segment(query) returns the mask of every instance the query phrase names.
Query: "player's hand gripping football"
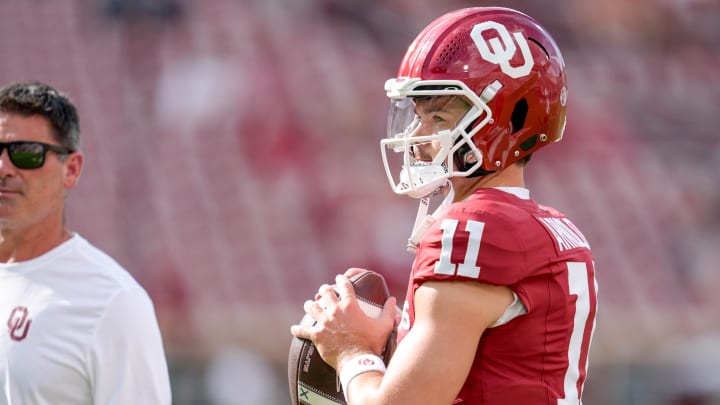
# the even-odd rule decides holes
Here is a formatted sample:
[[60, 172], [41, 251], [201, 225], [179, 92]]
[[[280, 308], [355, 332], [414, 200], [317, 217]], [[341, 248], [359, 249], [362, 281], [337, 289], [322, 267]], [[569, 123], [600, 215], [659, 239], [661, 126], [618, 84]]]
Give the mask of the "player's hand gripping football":
[[344, 275], [339, 275], [335, 278], [337, 294], [331, 285], [322, 285], [319, 289], [315, 300], [309, 300], [304, 303], [304, 311], [316, 321], [313, 326], [293, 325], [290, 330], [294, 336], [311, 340], [317, 348], [324, 361], [334, 368], [343, 362], [359, 354], [372, 354], [381, 355], [394, 326], [396, 317], [396, 298], [390, 297], [386, 302], [378, 318], [374, 318], [365, 313], [356, 296], [353, 287], [348, 278], [351, 270]]

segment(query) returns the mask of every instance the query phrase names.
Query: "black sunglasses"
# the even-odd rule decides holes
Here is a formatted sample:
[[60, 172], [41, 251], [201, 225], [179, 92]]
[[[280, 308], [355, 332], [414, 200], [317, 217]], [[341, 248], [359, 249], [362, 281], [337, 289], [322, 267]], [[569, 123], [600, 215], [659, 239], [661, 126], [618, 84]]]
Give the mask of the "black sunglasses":
[[48, 151], [52, 151], [62, 155], [72, 154], [72, 150], [56, 145], [33, 141], [14, 141], [12, 142], [0, 142], [0, 158], [4, 149], [7, 149], [10, 160], [17, 168], [24, 169], [36, 169], [42, 167], [45, 161], [45, 156]]

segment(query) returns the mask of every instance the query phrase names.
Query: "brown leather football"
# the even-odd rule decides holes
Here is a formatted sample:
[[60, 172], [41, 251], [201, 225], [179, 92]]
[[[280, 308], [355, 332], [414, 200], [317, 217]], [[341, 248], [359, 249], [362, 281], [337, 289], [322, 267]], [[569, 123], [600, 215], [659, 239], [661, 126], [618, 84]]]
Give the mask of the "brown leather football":
[[[293, 337], [290, 348], [288, 359], [288, 377], [289, 387], [292, 404], [299, 405], [328, 405], [339, 404], [346, 405], [342, 388], [337, 377], [335, 369], [324, 362], [313, 344], [308, 340]], [[367, 271], [350, 278], [361, 306], [369, 316], [379, 317], [385, 302], [390, 296], [389, 290], [383, 277], [375, 272]], [[397, 344], [396, 330], [393, 330], [387, 342], [382, 356], [386, 364], [388, 364]], [[316, 322], [307, 314], [301, 320], [300, 325], [311, 325]]]

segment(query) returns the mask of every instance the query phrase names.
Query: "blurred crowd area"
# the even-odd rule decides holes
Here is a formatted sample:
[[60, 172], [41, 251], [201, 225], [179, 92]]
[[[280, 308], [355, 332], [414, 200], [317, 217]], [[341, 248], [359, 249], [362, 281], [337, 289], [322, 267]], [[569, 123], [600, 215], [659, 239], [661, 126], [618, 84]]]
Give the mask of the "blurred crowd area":
[[585, 231], [595, 253], [601, 302], [585, 396], [585, 404], [720, 404], [720, 117], [720, 3], [716, 0], [529, 0], [492, 2], [448, 0], [0, 0], [0, 81], [44, 80], [66, 91], [80, 108], [86, 167], [80, 186], [69, 196], [69, 225], [117, 258], [144, 285], [154, 300], [166, 345], [172, 376], [174, 403], [180, 405], [289, 404], [286, 374], [289, 326], [301, 318], [303, 301], [347, 267], [372, 268], [385, 274], [395, 294], [402, 299], [413, 256], [404, 251], [418, 202], [392, 194], [382, 166], [379, 141], [385, 134], [387, 102], [383, 89], [384, 80], [394, 76], [402, 55], [414, 36], [434, 18], [451, 9], [474, 5], [510, 6], [534, 16], [554, 35], [564, 53], [569, 75], [569, 115], [564, 141], [538, 152], [528, 167], [528, 184], [535, 199], [564, 211]]

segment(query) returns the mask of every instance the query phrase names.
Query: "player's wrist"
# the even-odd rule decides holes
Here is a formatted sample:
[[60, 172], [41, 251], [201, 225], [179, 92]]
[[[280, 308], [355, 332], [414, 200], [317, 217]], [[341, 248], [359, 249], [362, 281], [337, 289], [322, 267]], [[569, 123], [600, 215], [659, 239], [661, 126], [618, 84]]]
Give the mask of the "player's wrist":
[[356, 355], [342, 362], [339, 374], [340, 381], [347, 403], [347, 392], [350, 382], [356, 377], [364, 373], [376, 371], [384, 374], [386, 371], [386, 366], [382, 358], [374, 354], [365, 353]]

